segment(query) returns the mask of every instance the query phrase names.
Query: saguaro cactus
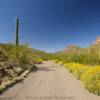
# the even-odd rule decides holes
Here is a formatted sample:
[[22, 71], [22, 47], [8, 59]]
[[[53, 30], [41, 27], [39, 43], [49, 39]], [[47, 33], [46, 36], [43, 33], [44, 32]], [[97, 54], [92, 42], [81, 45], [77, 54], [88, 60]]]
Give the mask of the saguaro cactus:
[[16, 18], [16, 38], [15, 42], [16, 50], [16, 56], [17, 60], [19, 57], [19, 53], [18, 49], [19, 45], [19, 20], [17, 16]]

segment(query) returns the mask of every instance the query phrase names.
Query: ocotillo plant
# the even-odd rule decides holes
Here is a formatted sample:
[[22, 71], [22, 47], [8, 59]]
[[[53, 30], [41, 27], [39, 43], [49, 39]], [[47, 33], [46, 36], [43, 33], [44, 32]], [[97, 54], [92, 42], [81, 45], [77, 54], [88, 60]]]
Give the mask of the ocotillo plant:
[[17, 16], [16, 18], [16, 38], [15, 42], [16, 50], [16, 59], [20, 58], [19, 57], [19, 52], [18, 48], [19, 44], [19, 20]]

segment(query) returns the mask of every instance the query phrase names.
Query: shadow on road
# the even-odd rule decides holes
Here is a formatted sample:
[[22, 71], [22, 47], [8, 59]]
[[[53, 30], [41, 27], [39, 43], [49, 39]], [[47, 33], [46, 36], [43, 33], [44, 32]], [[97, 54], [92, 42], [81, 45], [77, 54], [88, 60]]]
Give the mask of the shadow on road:
[[56, 71], [54, 70], [49, 68], [43, 67], [37, 69], [40, 71]]

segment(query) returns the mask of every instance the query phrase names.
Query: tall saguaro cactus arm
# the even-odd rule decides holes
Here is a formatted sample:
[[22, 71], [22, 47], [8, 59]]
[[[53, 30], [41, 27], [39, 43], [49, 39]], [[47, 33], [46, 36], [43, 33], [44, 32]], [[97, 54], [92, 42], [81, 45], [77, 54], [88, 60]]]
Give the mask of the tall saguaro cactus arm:
[[15, 43], [16, 47], [16, 57], [18, 60], [19, 54], [18, 50], [19, 42], [19, 20], [17, 16], [16, 19], [16, 39]]

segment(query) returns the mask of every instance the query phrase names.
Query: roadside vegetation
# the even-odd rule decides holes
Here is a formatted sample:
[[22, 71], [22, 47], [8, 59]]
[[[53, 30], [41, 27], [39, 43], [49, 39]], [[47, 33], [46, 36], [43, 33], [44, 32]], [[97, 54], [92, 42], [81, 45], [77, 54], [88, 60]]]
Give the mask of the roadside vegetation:
[[87, 90], [91, 91], [90, 92], [100, 96], [100, 41], [99, 43], [91, 45], [90, 47], [86, 48], [79, 48], [74, 46], [70, 48], [68, 46], [67, 50], [62, 51], [52, 54], [51, 55], [49, 59], [54, 62], [59, 64], [64, 65], [65, 68], [68, 69], [69, 72], [73, 74], [76, 78], [80, 80]]
[[27, 45], [19, 45], [18, 50], [20, 51], [19, 54], [18, 59], [16, 59], [16, 46], [12, 44], [0, 44], [0, 91], [2, 92], [3, 89], [9, 86], [11, 86], [11, 84], [13, 84], [19, 81], [22, 81], [25, 76], [30, 72], [37, 70], [38, 63], [39, 64], [41, 64], [44, 60], [47, 55], [44, 51], [37, 50], [29, 48]]
[[28, 48], [28, 44], [20, 44], [19, 39], [19, 20], [20, 19], [16, 18], [16, 31], [15, 44], [8, 44], [0, 43], [0, 93], [4, 91], [4, 90], [10, 86], [11, 86], [16, 83], [23, 80], [28, 74], [29, 73], [33, 71], [36, 71], [37, 69], [38, 64], [42, 63], [44, 59], [45, 61], [48, 55], [43, 51], [34, 49], [33, 49], [29, 47]]

